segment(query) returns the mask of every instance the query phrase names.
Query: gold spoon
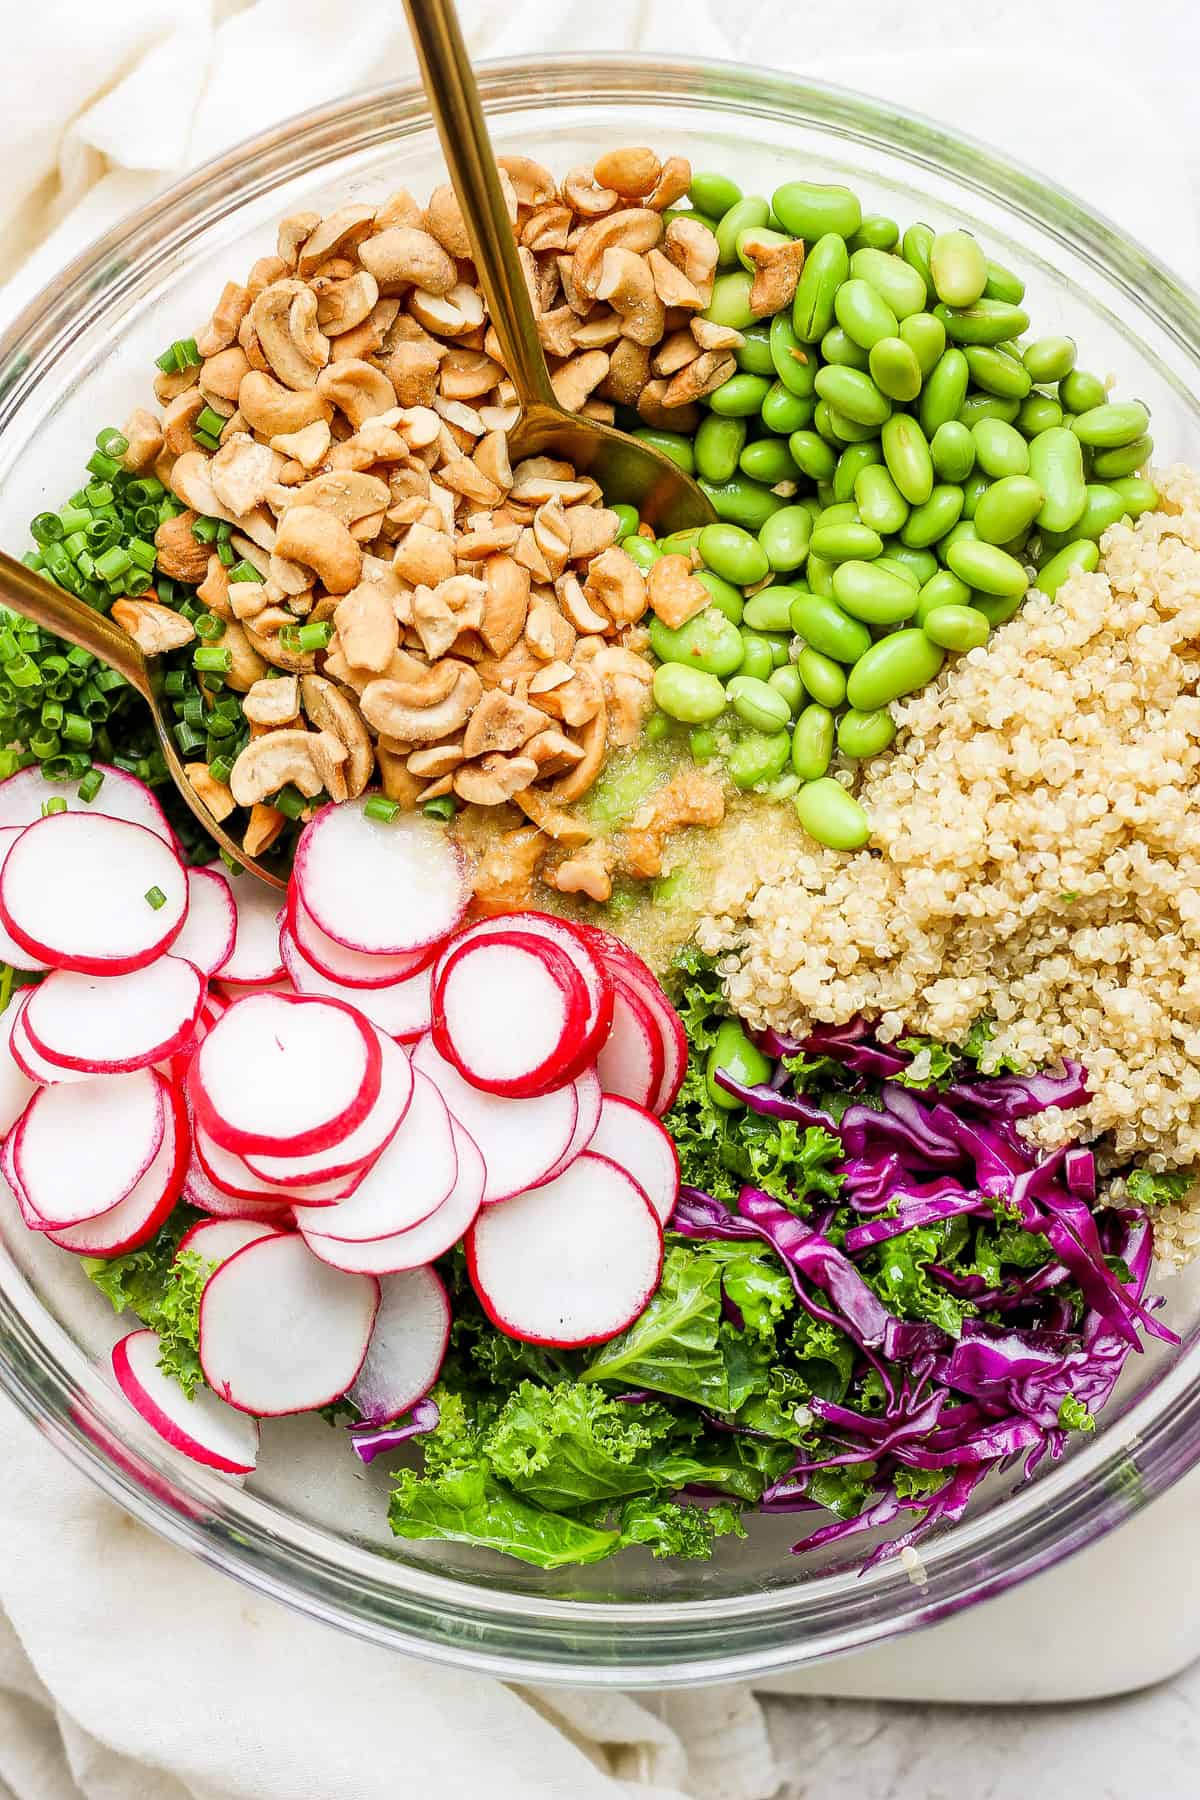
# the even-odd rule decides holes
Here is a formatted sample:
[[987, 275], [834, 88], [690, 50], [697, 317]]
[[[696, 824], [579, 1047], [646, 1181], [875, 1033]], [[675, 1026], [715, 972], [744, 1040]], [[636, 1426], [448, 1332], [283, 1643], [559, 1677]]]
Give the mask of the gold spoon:
[[[286, 880], [262, 860], [249, 857], [207, 809], [188, 780], [173, 737], [162, 694], [162, 671], [157, 659], [147, 658], [131, 637], [113, 621], [0, 550], [0, 600], [37, 625], [96, 656], [100, 661], [119, 672], [147, 703], [164, 760], [174, 784], [203, 829], [236, 861], [275, 887], [284, 888]], [[95, 811], [103, 813], [103, 788], [95, 803]]]
[[452, 0], [403, 0], [446, 161], [473, 249], [475, 268], [501, 348], [505, 369], [515, 388], [523, 417], [508, 437], [511, 462], [549, 452], [595, 479], [609, 503], [630, 503], [660, 535], [712, 522], [716, 515], [702, 489], [664, 454], [618, 429], [569, 413], [555, 397], [509, 220], [477, 88]]

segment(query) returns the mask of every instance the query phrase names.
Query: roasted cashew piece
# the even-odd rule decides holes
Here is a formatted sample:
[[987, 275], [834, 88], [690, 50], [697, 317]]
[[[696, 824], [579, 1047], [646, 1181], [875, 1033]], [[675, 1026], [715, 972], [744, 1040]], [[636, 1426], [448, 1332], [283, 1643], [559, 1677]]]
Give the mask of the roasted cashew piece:
[[399, 623], [389, 595], [380, 584], [365, 579], [356, 585], [338, 603], [334, 616], [334, 622], [343, 653], [351, 666], [378, 673], [386, 671], [399, 644]]
[[[316, 299], [306, 284], [292, 277], [269, 284], [252, 304], [249, 317], [264, 356], [274, 372], [287, 388], [300, 391], [315, 386], [318, 370], [328, 358], [328, 342], [316, 329]], [[311, 306], [311, 329], [307, 316]], [[324, 346], [324, 354], [319, 354], [319, 346]]]
[[381, 735], [413, 744], [431, 744], [452, 736], [462, 729], [482, 694], [482, 682], [474, 669], [459, 660], [447, 659], [426, 671], [420, 679], [402, 681], [386, 678], [369, 683], [362, 692], [360, 704], [364, 717]]
[[315, 391], [315, 376], [307, 391], [292, 390], [262, 371], [252, 369], [243, 379], [238, 394], [238, 407], [250, 428], [268, 438], [301, 431], [315, 422], [330, 423], [334, 412], [331, 403]]
[[346, 526], [332, 513], [321, 507], [303, 504], [289, 507], [280, 520], [275, 545], [276, 552], [313, 570], [328, 591], [339, 595], [348, 593], [360, 579], [363, 551]]
[[246, 745], [235, 762], [230, 777], [230, 789], [236, 804], [247, 806], [266, 800], [288, 784], [295, 786], [306, 798], [314, 798], [324, 785], [322, 774], [318, 771], [313, 752], [314, 735], [302, 729], [287, 729], [269, 732]]
[[426, 231], [407, 226], [393, 226], [366, 239], [359, 247], [359, 257], [364, 267], [375, 279], [382, 295], [395, 294], [408, 287], [418, 288], [431, 295], [448, 294], [458, 280], [457, 265], [438, 240]]
[[319, 732], [331, 734], [342, 743], [348, 754], [342, 771], [348, 798], [356, 798], [368, 785], [375, 767], [375, 748], [361, 716], [349, 697], [331, 681], [315, 674], [306, 674], [301, 678], [300, 689], [304, 713]]
[[153, 601], [138, 599], [118, 599], [111, 607], [111, 616], [134, 641], [146, 655], [155, 655], [178, 648], [194, 639], [195, 630], [188, 620], [172, 609]]

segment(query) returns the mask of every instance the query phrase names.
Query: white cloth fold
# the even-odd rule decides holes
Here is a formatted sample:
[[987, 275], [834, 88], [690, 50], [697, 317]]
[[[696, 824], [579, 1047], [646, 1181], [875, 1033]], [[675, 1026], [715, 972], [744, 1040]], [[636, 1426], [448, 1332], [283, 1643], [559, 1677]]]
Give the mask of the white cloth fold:
[[[241, 1589], [133, 1522], [70, 1467], [4, 1402], [0, 1421], [0, 1800], [392, 1800], [395, 1793], [541, 1800], [768, 1800], [779, 1784], [761, 1711], [745, 1688], [653, 1696], [527, 1691], [401, 1658], [336, 1634]], [[1014, 0], [984, 13], [951, 0], [842, 0], [833, 8], [799, 8], [793, 0], [603, 0], [460, 0], [470, 48], [477, 57], [549, 51], [639, 50], [743, 59], [859, 88], [992, 142], [1087, 197], [1193, 279], [1200, 268], [1192, 75], [1198, 32], [1193, 0]], [[326, 0], [11, 0], [1, 86], [0, 322], [12, 316], [78, 249], [182, 172], [254, 131], [353, 88], [412, 75], [413, 61], [397, 0], [355, 8]]]

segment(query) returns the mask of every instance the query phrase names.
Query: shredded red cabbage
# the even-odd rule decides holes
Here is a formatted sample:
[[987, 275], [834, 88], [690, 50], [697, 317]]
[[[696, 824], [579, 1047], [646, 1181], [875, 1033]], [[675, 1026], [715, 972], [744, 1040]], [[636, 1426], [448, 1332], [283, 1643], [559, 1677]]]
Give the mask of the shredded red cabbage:
[[374, 1459], [410, 1439], [433, 1431], [439, 1423], [440, 1413], [437, 1403], [428, 1397], [415, 1402], [407, 1414], [407, 1422], [395, 1421], [383, 1427], [364, 1430], [351, 1427], [351, 1445], [364, 1464], [370, 1464]]

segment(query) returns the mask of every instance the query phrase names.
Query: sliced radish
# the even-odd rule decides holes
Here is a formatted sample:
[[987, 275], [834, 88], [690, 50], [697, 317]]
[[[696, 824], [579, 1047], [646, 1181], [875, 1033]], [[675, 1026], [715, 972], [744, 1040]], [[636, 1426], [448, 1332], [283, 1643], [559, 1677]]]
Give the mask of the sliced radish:
[[189, 1071], [189, 1086], [197, 1119], [215, 1140], [234, 1152], [301, 1155], [340, 1143], [367, 1116], [380, 1094], [382, 1059], [378, 1035], [360, 1015], [338, 1002], [314, 997], [251, 993], [227, 1008], [198, 1049]]
[[11, 1042], [14, 1024], [22, 1010], [15, 1002], [11, 1002], [0, 1017], [0, 1137], [6, 1136], [34, 1095], [37, 1085], [17, 1061], [13, 1053]]
[[192, 1252], [216, 1267], [250, 1243], [258, 1241], [264, 1236], [275, 1235], [278, 1229], [275, 1225], [241, 1218], [212, 1218], [200, 1221], [189, 1230], [180, 1241], [177, 1254]]
[[454, 1066], [441, 1057], [430, 1038], [423, 1038], [413, 1052], [413, 1068], [429, 1076], [444, 1098], [451, 1114], [474, 1140], [486, 1164], [485, 1203], [503, 1200], [543, 1181], [568, 1151], [575, 1129], [579, 1106], [573, 1084], [530, 1099], [509, 1099], [486, 1093], [467, 1082]]
[[228, 1474], [248, 1474], [256, 1467], [259, 1444], [259, 1430], [257, 1422], [200, 1387], [191, 1398], [158, 1367], [161, 1341], [156, 1331], [137, 1330], [119, 1341], [112, 1351], [112, 1369], [122, 1392], [139, 1414], [171, 1446], [196, 1462]]
[[653, 1013], [638, 989], [619, 972], [615, 978], [614, 1014], [611, 1032], [597, 1059], [596, 1066], [602, 1089], [632, 1100], [649, 1109], [657, 1098], [664, 1070], [661, 1033]]
[[476, 1145], [461, 1126], [452, 1120], [458, 1166], [457, 1181], [449, 1196], [430, 1216], [407, 1230], [390, 1237], [355, 1243], [326, 1237], [311, 1228], [307, 1216], [297, 1215], [301, 1231], [315, 1254], [330, 1265], [347, 1271], [382, 1275], [429, 1264], [459, 1241], [479, 1212], [486, 1174], [483, 1159]]
[[532, 1097], [547, 1092], [570, 1081], [588, 1018], [589, 996], [576, 964], [556, 943], [514, 930], [453, 944], [439, 961], [434, 978], [432, 1036], [438, 1051], [475, 1087], [508, 1097]]
[[[10, 935], [0, 922], [0, 962], [6, 962], [19, 971], [37, 973], [44, 972], [50, 965], [30, 953]], [[19, 826], [0, 827], [0, 870], [12, 845], [21, 834], [24, 828]]]
[[648, 1107], [659, 1117], [668, 1111], [678, 1095], [688, 1065], [688, 1045], [684, 1027], [663, 988], [646, 963], [621, 939], [612, 933], [593, 926], [580, 926], [581, 930], [592, 947], [613, 973], [619, 971], [638, 992], [658, 1027], [663, 1068], [657, 1091]]
[[322, 1212], [315, 1228], [324, 1236], [344, 1241], [361, 1242], [398, 1234], [428, 1217], [451, 1194], [457, 1178], [457, 1154], [450, 1116], [440, 1092], [425, 1075], [415, 1073], [411, 1104], [400, 1127], [351, 1197]]
[[81, 1255], [115, 1257], [138, 1248], [155, 1236], [179, 1200], [188, 1161], [188, 1120], [181, 1094], [175, 1089], [165, 1089], [166, 1119], [162, 1144], [154, 1161], [125, 1199], [100, 1216], [62, 1230], [47, 1231], [46, 1236], [54, 1245]]
[[[204, 1175], [228, 1197], [252, 1204], [267, 1202], [276, 1206], [302, 1204], [314, 1207], [331, 1206], [352, 1194], [366, 1171], [357, 1170], [329, 1180], [293, 1188], [269, 1181], [255, 1174], [244, 1160], [215, 1142], [200, 1124], [193, 1127], [193, 1145], [196, 1158]], [[211, 1211], [223, 1210], [223, 1216], [229, 1210], [207, 1207]]]
[[576, 1079], [577, 1119], [571, 1142], [557, 1164], [547, 1174], [545, 1181], [552, 1180], [565, 1171], [582, 1151], [589, 1148], [601, 1115], [601, 1107], [604, 1096], [595, 1069], [588, 1069]]
[[380, 1282], [381, 1300], [366, 1357], [348, 1396], [367, 1425], [382, 1425], [403, 1413], [433, 1387], [441, 1368], [449, 1338], [451, 1311], [445, 1288], [437, 1274], [426, 1265], [389, 1276]]
[[258, 987], [274, 982], [284, 973], [279, 948], [279, 924], [280, 898], [278, 890], [247, 871], [230, 880], [214, 866], [210, 872], [225, 879], [236, 911], [236, 933], [232, 951], [217, 972], [223, 980]]
[[207, 976], [211, 976], [227, 962], [234, 950], [238, 917], [229, 881], [219, 865], [202, 868], [189, 868], [186, 872], [189, 898], [188, 913], [181, 931], [172, 945], [172, 953], [193, 963]]
[[387, 985], [364, 987], [336, 981], [312, 964], [302, 952], [286, 926], [280, 933], [280, 947], [287, 973], [296, 992], [336, 998], [354, 1007], [387, 1035], [400, 1041], [414, 1041], [429, 1029], [432, 1012], [432, 964]]
[[673, 1140], [654, 1115], [620, 1096], [606, 1095], [603, 1100], [599, 1121], [588, 1148], [595, 1153], [607, 1157], [629, 1173], [643, 1190], [660, 1221], [664, 1226], [674, 1209], [680, 1186], [679, 1158]]
[[366, 954], [343, 945], [323, 931], [304, 906], [294, 883], [289, 889], [286, 926], [300, 953], [316, 971], [331, 980], [353, 988], [375, 988], [406, 980], [428, 966], [434, 959], [440, 946], [439, 939], [416, 950], [393, 955]]
[[189, 1204], [219, 1220], [244, 1220], [275, 1224], [284, 1230], [291, 1225], [290, 1206], [282, 1198], [258, 1200], [230, 1193], [213, 1181], [194, 1150], [184, 1178], [182, 1196]]
[[364, 812], [367, 795], [357, 801], [324, 807], [304, 830], [297, 847], [293, 875], [301, 902], [321, 929], [345, 946], [368, 954], [395, 955], [414, 951], [448, 936], [466, 909], [471, 891], [464, 860], [456, 846], [443, 829], [421, 815], [400, 815], [388, 823], [372, 821]]
[[215, 1392], [239, 1410], [262, 1417], [316, 1410], [341, 1397], [354, 1382], [363, 1363], [380, 1299], [377, 1280], [332, 1269], [315, 1257], [298, 1234], [266, 1237], [240, 1251], [217, 1269], [203, 1289], [199, 1317], [199, 1356], [206, 1381]]
[[570, 1071], [574, 1075], [593, 1062], [608, 1034], [612, 1023], [613, 983], [606, 964], [595, 950], [582, 928], [568, 921], [535, 911], [521, 911], [483, 919], [461, 928], [451, 943], [456, 944], [509, 931], [517, 931], [538, 936], [556, 945], [571, 957], [586, 986], [589, 1002], [588, 1014], [578, 1049], [578, 1065]]
[[30, 825], [10, 848], [0, 871], [0, 919], [21, 946], [52, 965], [98, 974], [116, 974], [139, 968], [154, 960], [175, 938], [187, 914], [188, 894], [185, 871], [171, 848], [146, 827], [103, 816], [68, 812], [43, 818]]
[[95, 762], [92, 769], [103, 776], [100, 789], [92, 802], [82, 801], [74, 784], [47, 783], [40, 768], [31, 766], [0, 783], [0, 827], [24, 828], [43, 817], [42, 808], [49, 799], [64, 799], [68, 811], [116, 818], [140, 825], [153, 832], [174, 849], [179, 848], [176, 837], [152, 791], [133, 776], [110, 765]]
[[86, 1082], [91, 1078], [88, 1072], [71, 1070], [49, 1062], [39, 1054], [29, 1038], [25, 1025], [24, 1015], [31, 989], [14, 1004], [14, 1014], [10, 1038], [11, 1053], [18, 1067], [30, 1081], [40, 1086]]
[[245, 1156], [251, 1172], [285, 1188], [299, 1189], [343, 1177], [373, 1163], [392, 1140], [410, 1108], [414, 1090], [414, 1078], [408, 1055], [387, 1037], [377, 1033], [382, 1061], [381, 1087], [375, 1105], [358, 1126], [329, 1150], [298, 1156], [274, 1156], [250, 1151]]
[[555, 1181], [481, 1213], [465, 1240], [469, 1275], [486, 1314], [500, 1330], [525, 1341], [572, 1348], [607, 1341], [629, 1325], [644, 1309], [659, 1282], [662, 1258], [662, 1228], [645, 1194], [629, 1174], [604, 1157], [586, 1151]]
[[144, 968], [120, 975], [102, 976], [57, 969], [32, 991], [24, 1012], [24, 1028], [35, 1053], [58, 1066], [90, 1073], [127, 1072], [170, 1057], [192, 1043], [206, 990], [206, 979], [194, 965], [170, 953]]
[[59, 1229], [102, 1215], [126, 1198], [154, 1161], [164, 1140], [168, 1084], [151, 1069], [133, 1073], [97, 1076], [85, 1082], [44, 1088], [32, 1100], [12, 1132], [14, 1165], [23, 1191], [46, 1228]]
[[187, 1071], [193, 1054], [229, 1004], [225, 996], [217, 993], [215, 989], [209, 988], [196, 1021], [193, 1041], [180, 1052], [171, 1058], [166, 1069], [159, 1069], [171, 1080], [181, 1085], [186, 1085]]

